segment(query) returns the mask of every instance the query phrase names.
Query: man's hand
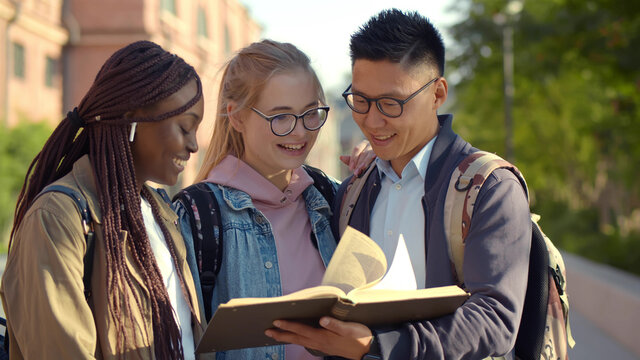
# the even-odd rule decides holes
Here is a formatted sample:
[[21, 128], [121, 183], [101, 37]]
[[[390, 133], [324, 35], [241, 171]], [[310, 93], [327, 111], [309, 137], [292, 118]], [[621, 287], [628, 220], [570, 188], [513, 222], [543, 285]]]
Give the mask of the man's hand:
[[266, 335], [280, 342], [297, 344], [305, 347], [309, 349], [317, 350], [328, 355], [335, 355], [351, 359], [360, 359], [364, 354], [368, 352], [372, 337], [372, 331], [367, 327], [359, 323], [345, 322], [329, 317], [324, 317], [319, 320], [321, 328], [316, 328], [296, 322], [282, 320], [278, 320], [274, 322], [275, 329], [270, 329], [265, 332]]

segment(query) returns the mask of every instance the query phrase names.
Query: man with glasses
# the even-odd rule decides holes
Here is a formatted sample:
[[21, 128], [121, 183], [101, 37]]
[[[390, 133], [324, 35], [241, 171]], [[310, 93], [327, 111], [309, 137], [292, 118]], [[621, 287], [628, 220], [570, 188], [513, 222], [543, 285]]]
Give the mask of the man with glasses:
[[[394, 9], [383, 11], [372, 18], [351, 37], [352, 83], [343, 94], [355, 121], [370, 142], [377, 156], [375, 169], [371, 171], [353, 209], [349, 224], [367, 234], [379, 244], [391, 264], [401, 235], [405, 240], [413, 271], [405, 276], [414, 276], [418, 287], [425, 288], [458, 284], [448, 252], [444, 220], [444, 201], [452, 172], [465, 157], [477, 150], [452, 131], [453, 115], [438, 115], [437, 111], [447, 99], [448, 87], [444, 74], [444, 46], [440, 34], [426, 18], [414, 12], [406, 13]], [[266, 332], [279, 341], [296, 343], [324, 353], [354, 359], [481, 359], [493, 356], [513, 357], [513, 349], [522, 312], [526, 287], [531, 236], [528, 201], [519, 180], [507, 169], [498, 169], [486, 180], [478, 195], [464, 250], [465, 287], [471, 294], [469, 300], [454, 313], [439, 318], [370, 329], [361, 324], [344, 322], [326, 317], [321, 319], [319, 329], [293, 322], [279, 321], [274, 324], [280, 329]], [[349, 180], [342, 185], [335, 202], [339, 207]], [[337, 233], [337, 218], [333, 228]]]

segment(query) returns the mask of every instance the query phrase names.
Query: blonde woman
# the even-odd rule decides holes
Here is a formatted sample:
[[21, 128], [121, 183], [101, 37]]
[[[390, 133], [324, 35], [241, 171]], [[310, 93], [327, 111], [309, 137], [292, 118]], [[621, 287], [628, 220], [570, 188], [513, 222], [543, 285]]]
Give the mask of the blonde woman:
[[[175, 203], [186, 242], [195, 246], [191, 262], [195, 278], [214, 261], [219, 261], [217, 274], [213, 274], [216, 280], [203, 285], [205, 307], [212, 314], [218, 306], [232, 298], [281, 296], [304, 288], [319, 285], [336, 243], [330, 228], [331, 204], [323, 195], [322, 191], [334, 193], [339, 183], [318, 171], [302, 167], [329, 113], [322, 87], [306, 55], [291, 44], [265, 40], [242, 49], [226, 66], [220, 87], [216, 122], [211, 142], [195, 185], [200, 191]], [[307, 359], [315, 358], [302, 347], [295, 344], [217, 352], [218, 359]], [[219, 234], [223, 241], [218, 258], [212, 259], [203, 254], [201, 243], [218, 240], [201, 235], [212, 222], [210, 217], [220, 215], [221, 228], [208, 229], [208, 233]], [[208, 210], [192, 212], [196, 201], [214, 195], [220, 214]], [[372, 150], [352, 157], [351, 168], [357, 170], [373, 160]]]

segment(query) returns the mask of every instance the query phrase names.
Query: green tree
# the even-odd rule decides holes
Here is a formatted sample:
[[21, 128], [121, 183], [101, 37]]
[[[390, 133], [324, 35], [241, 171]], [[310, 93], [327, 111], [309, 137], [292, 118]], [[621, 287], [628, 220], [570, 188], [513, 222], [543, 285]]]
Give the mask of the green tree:
[[[538, 0], [523, 3], [522, 10], [510, 19], [514, 32], [515, 94], [513, 106], [515, 162], [527, 178], [533, 194], [533, 209], [543, 215], [542, 225], [553, 240], [566, 249], [640, 274], [640, 190], [637, 179], [637, 162], [640, 157], [640, 118], [640, 51], [640, 3], [603, 0]], [[454, 85], [456, 97], [455, 108], [457, 130], [477, 147], [503, 154], [505, 137], [503, 104], [502, 29], [494, 20], [498, 14], [507, 14], [508, 1], [472, 0], [459, 3], [457, 10], [466, 14], [463, 20], [451, 28], [458, 53], [450, 62], [453, 72], [463, 80]]]
[[12, 223], [17, 197], [25, 179], [25, 175], [34, 157], [40, 150], [51, 133], [52, 130], [45, 122], [35, 123], [27, 121], [21, 121], [18, 125], [12, 128], [8, 128], [2, 124], [0, 127], [0, 234], [5, 235]]

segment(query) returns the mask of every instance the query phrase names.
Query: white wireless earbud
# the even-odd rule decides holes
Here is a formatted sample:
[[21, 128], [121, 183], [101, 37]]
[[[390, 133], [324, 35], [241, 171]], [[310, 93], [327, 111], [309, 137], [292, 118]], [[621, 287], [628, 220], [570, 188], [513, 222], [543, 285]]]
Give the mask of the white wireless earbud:
[[133, 142], [135, 134], [135, 131], [137, 126], [137, 122], [133, 122], [131, 125], [131, 129], [129, 137], [129, 141], [132, 142]]

